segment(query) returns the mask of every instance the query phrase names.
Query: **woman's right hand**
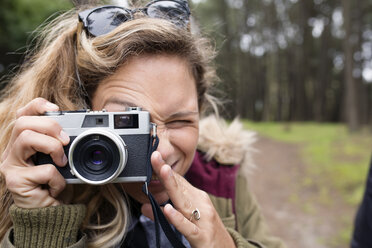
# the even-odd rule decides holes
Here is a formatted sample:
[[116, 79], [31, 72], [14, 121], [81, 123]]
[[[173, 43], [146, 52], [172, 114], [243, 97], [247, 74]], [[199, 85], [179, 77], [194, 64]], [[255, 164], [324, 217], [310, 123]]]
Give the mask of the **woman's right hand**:
[[41, 152], [50, 155], [54, 162], [58, 166], [65, 166], [68, 162], [62, 146], [68, 145], [70, 139], [66, 133], [62, 131], [61, 127], [55, 120], [41, 115], [48, 111], [58, 111], [59, 107], [42, 98], [36, 98], [17, 111], [16, 119], [10, 139], [4, 152], [1, 157], [0, 172], [5, 179], [7, 189], [11, 192], [14, 202], [18, 207], [25, 208], [38, 208], [42, 207], [55, 206], [61, 203], [56, 199], [59, 194], [65, 187], [65, 180], [54, 165], [50, 164], [35, 166], [31, 158], [36, 152]]

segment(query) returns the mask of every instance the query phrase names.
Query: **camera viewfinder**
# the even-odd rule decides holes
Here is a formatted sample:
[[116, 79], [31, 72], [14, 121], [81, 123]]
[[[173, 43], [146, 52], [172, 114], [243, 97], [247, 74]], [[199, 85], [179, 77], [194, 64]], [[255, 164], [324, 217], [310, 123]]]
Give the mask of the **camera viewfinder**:
[[138, 114], [122, 114], [118, 115], [114, 115], [114, 128], [117, 129], [125, 129], [134, 128], [138, 128]]

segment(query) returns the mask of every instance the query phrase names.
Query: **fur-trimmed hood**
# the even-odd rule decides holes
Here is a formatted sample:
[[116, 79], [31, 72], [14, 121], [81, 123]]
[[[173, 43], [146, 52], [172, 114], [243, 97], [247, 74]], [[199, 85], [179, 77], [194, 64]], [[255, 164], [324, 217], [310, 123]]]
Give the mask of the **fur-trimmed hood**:
[[213, 115], [200, 119], [198, 149], [206, 154], [206, 159], [209, 160], [213, 158], [221, 164], [232, 165], [239, 164], [246, 169], [254, 167], [252, 155], [254, 151], [253, 144], [256, 140], [256, 133], [251, 131], [245, 130], [242, 123], [236, 118], [230, 125], [224, 120]]

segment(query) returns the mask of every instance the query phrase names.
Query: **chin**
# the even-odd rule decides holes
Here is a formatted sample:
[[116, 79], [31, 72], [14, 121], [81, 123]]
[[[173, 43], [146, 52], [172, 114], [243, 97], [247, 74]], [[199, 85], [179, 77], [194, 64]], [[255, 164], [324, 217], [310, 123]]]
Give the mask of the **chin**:
[[[169, 196], [164, 192], [160, 193], [152, 194], [158, 204], [161, 205], [168, 202], [169, 200]], [[142, 196], [135, 195], [137, 196], [132, 196], [132, 198], [133, 198], [142, 204], [146, 203], [150, 203], [149, 199], [148, 198], [145, 194], [140, 195]]]
[[[129, 195], [134, 199], [142, 204], [147, 203], [149, 203], [149, 200], [147, 196], [143, 193], [142, 188], [143, 184], [141, 183], [125, 183], [123, 184], [122, 184], [124, 189], [128, 195]], [[164, 188], [161, 191], [160, 189], [155, 187], [155, 191], [151, 186], [151, 184], [150, 183], [149, 190], [155, 199], [159, 204], [166, 203], [169, 199], [169, 197]]]
[[169, 201], [169, 197], [167, 193], [165, 192], [160, 192], [162, 193], [158, 193], [154, 195], [153, 195], [156, 201], [159, 205], [161, 205], [168, 202]]

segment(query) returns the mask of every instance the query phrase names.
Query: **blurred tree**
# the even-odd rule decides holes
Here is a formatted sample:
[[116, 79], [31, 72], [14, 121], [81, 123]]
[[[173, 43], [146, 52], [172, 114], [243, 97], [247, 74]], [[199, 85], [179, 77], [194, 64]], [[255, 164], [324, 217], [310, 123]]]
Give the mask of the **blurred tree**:
[[[226, 104], [226, 116], [231, 117], [236, 115], [258, 121], [301, 121], [305, 120], [328, 121], [348, 121], [351, 130], [357, 129], [360, 124], [372, 123], [372, 0], [351, 1], [323, 0], [311, 0], [307, 1], [291, 0], [189, 0], [197, 22], [201, 22], [202, 32], [207, 33], [216, 41], [217, 48], [220, 52], [216, 59], [218, 74], [223, 82], [219, 87], [230, 100]], [[67, 10], [73, 5], [101, 2], [106, 3], [111, 0], [0, 0], [0, 77], [21, 61], [27, 43], [32, 45], [32, 31], [54, 12]], [[131, 0], [137, 3], [145, 0]]]
[[31, 43], [33, 36], [31, 32], [55, 12], [68, 9], [73, 6], [69, 0], [56, 0], [52, 1], [44, 0], [1, 0], [0, 5], [0, 76], [9, 72], [9, 70], [20, 62], [23, 54], [26, 49], [26, 43]]
[[345, 115], [348, 126], [351, 131], [356, 131], [359, 127], [359, 117], [358, 115], [359, 109], [357, 108], [358, 104], [357, 98], [358, 86], [358, 81], [354, 79], [353, 73], [354, 67], [354, 61], [353, 57], [356, 47], [358, 40], [357, 34], [353, 33], [352, 28], [352, 13], [354, 9], [354, 5], [351, 1], [347, 0], [342, 0], [342, 4], [344, 21], [345, 37], [343, 42], [345, 58]]
[[[231, 100], [226, 106], [227, 113], [255, 120], [302, 121], [312, 120], [321, 121], [338, 121], [351, 120], [356, 123], [354, 129], [358, 128], [358, 123], [372, 123], [372, 27], [371, 0], [361, 0], [357, 2], [330, 0], [311, 0], [307, 1], [291, 0], [194, 0], [193, 9], [197, 19], [216, 41], [220, 52], [217, 58], [219, 75], [224, 83], [220, 86]], [[354, 101], [350, 102], [350, 95], [354, 95]]]

